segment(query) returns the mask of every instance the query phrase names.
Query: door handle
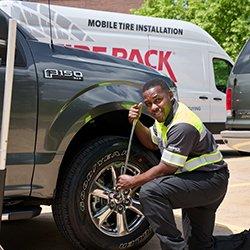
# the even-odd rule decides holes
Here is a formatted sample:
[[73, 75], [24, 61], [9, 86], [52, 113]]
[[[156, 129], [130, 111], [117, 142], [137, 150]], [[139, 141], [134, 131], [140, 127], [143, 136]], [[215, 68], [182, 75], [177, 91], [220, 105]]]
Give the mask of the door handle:
[[209, 98], [206, 96], [199, 96], [199, 99], [202, 99], [205, 100]]
[[222, 98], [216, 97], [214, 98], [213, 99], [213, 100], [220, 101], [222, 101]]

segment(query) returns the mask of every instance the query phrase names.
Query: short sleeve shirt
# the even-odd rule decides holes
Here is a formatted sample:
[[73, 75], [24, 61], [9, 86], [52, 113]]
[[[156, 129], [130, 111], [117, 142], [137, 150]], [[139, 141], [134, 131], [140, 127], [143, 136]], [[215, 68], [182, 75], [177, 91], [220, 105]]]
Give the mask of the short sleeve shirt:
[[[155, 124], [150, 128], [151, 138], [154, 144], [158, 146], [162, 154], [161, 160], [167, 164], [173, 165], [179, 167], [183, 167], [186, 161], [192, 158], [200, 156], [200, 155], [212, 152], [216, 150], [217, 146], [212, 134], [207, 130], [205, 137], [200, 140], [200, 134], [198, 130], [192, 125], [187, 123], [177, 123], [170, 128], [167, 133], [167, 141], [165, 144], [164, 140], [157, 135], [156, 125]], [[210, 170], [221, 168], [217, 166], [219, 164], [208, 164]], [[175, 113], [178, 107], [178, 103], [176, 101], [173, 106], [173, 113]], [[210, 166], [213, 165], [213, 167]], [[204, 169], [204, 167], [201, 168]]]
[[161, 151], [162, 155], [161, 160], [166, 163], [170, 164], [174, 163], [171, 160], [171, 162], [167, 159], [171, 159], [177, 154], [182, 157], [183, 161], [182, 160], [179, 165], [178, 162], [174, 162], [181, 167], [182, 167], [189, 156], [195, 150], [195, 146], [199, 141], [200, 136], [198, 130], [197, 132], [196, 128], [189, 124], [185, 123], [179, 123], [170, 128], [170, 129], [167, 134], [167, 144], [165, 145], [162, 139], [162, 138], [157, 137], [156, 133], [152, 131], [155, 131], [154, 126], [150, 128], [152, 141], [157, 145]]

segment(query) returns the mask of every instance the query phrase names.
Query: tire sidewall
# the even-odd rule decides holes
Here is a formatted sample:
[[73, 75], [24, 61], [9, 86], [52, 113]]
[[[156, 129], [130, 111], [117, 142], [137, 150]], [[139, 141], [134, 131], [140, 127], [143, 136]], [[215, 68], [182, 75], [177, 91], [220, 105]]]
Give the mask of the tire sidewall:
[[[73, 179], [69, 188], [69, 204], [72, 204], [69, 208], [69, 218], [76, 236], [80, 242], [84, 241], [86, 245], [93, 249], [93, 247], [96, 249], [133, 249], [145, 244], [152, 236], [152, 231], [148, 223], [145, 218], [137, 229], [130, 234], [121, 237], [109, 236], [100, 231], [93, 222], [90, 215], [88, 204], [88, 195], [93, 181], [100, 171], [112, 162], [124, 162], [126, 157], [127, 148], [128, 142], [126, 138], [115, 138], [111, 140], [108, 138], [104, 138], [92, 143], [90, 148], [83, 150], [78, 156], [73, 163], [73, 165], [77, 166]], [[157, 160], [155, 156], [137, 144], [132, 144], [129, 162], [130, 162], [142, 172], [153, 166]], [[85, 151], [91, 151], [91, 155], [90, 153]]]

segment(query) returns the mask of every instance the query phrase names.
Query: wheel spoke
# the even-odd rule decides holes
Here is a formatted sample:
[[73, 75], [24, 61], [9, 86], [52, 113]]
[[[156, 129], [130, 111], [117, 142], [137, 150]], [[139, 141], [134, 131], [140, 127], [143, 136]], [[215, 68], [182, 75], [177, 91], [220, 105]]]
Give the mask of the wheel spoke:
[[96, 189], [92, 191], [91, 194], [91, 195], [95, 196], [108, 200], [108, 196], [106, 192], [106, 191], [100, 189]]
[[101, 189], [106, 190], [104, 191], [109, 192], [112, 191], [108, 188], [104, 186], [100, 183], [97, 181], [95, 181], [95, 185]]
[[100, 227], [107, 219], [112, 213], [113, 211], [107, 206], [103, 207], [94, 217], [98, 222], [97, 222]]
[[141, 174], [141, 170], [139, 169], [137, 170], [135, 175], [137, 175]]
[[116, 217], [117, 219], [117, 230], [119, 234], [119, 235], [124, 236], [122, 235], [126, 235], [127, 231], [128, 233], [127, 226], [127, 222], [125, 213], [117, 213]]
[[117, 175], [114, 167], [112, 165], [111, 168], [112, 176], [113, 188], [116, 187], [117, 179]]
[[122, 175], [126, 174], [126, 170], [123, 164], [120, 169], [120, 175]]
[[144, 216], [142, 212], [141, 213], [142, 208], [141, 210], [141, 206], [140, 202], [134, 199], [132, 199], [132, 204], [130, 206], [126, 207], [131, 210], [137, 214], [141, 216]]

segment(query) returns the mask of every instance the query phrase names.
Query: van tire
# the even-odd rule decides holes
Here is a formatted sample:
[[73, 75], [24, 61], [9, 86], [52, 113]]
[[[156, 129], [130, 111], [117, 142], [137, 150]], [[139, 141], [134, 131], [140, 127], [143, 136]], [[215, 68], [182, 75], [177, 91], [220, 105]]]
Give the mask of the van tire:
[[[70, 165], [67, 171], [58, 182], [54, 200], [52, 206], [53, 215], [56, 223], [59, 230], [67, 240], [70, 240], [73, 245], [79, 249], [107, 249], [111, 250], [122, 249], [137, 249], [147, 243], [153, 234], [152, 230], [142, 213], [136, 209], [140, 209], [138, 198], [138, 188], [135, 192], [130, 192], [128, 196], [122, 195], [122, 203], [116, 203], [117, 200], [109, 197], [111, 191], [115, 185], [115, 177], [119, 176], [121, 167], [125, 161], [128, 142], [127, 138], [111, 136], [113, 137], [101, 137], [93, 141], [84, 147], [76, 156]], [[138, 174], [138, 171], [142, 172], [157, 164], [158, 160], [153, 153], [147, 150], [140, 145], [133, 142], [131, 149], [129, 162], [126, 174]], [[100, 211], [106, 211], [109, 215], [103, 219]], [[126, 200], [131, 201], [128, 206], [124, 205]], [[110, 203], [115, 204], [115, 208], [111, 207]], [[109, 190], [107, 196], [104, 190]], [[120, 208], [124, 209], [119, 212]]]

